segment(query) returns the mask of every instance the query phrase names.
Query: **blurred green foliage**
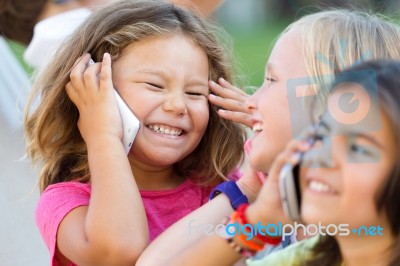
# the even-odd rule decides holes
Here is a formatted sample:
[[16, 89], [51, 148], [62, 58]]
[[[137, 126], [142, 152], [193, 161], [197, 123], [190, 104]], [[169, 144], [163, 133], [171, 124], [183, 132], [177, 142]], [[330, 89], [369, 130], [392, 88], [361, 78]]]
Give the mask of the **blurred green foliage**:
[[10, 48], [14, 54], [17, 59], [20, 63], [23, 68], [27, 73], [31, 73], [32, 71], [32, 70], [24, 60], [23, 57], [24, 52], [26, 48], [25, 46], [17, 42], [16, 42], [9, 40], [8, 43]]
[[236, 69], [236, 75], [238, 78], [240, 85], [245, 86], [254, 86], [258, 87], [263, 83], [265, 67], [270, 52], [278, 36], [286, 27], [289, 23], [289, 21], [282, 20], [280, 21], [275, 21], [249, 29], [243, 29], [231, 28], [228, 26], [224, 26], [225, 30], [230, 34], [233, 40], [234, 50], [234, 57]]

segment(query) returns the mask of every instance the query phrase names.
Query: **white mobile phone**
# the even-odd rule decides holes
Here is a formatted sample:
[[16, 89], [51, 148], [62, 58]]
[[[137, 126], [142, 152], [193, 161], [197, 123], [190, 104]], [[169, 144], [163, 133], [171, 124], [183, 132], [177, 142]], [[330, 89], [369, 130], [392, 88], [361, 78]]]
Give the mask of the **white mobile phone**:
[[284, 210], [285, 214], [293, 220], [296, 221], [300, 220], [300, 214], [301, 194], [299, 180], [299, 168], [300, 168], [299, 164], [293, 165], [288, 163], [283, 166], [280, 173], [279, 178], [279, 185], [282, 205]]
[[[140, 122], [133, 112], [129, 107], [124, 101], [117, 91], [114, 88], [114, 93], [116, 98], [119, 110], [123, 128], [123, 134], [122, 141], [126, 154], [128, 154], [132, 146], [138, 131], [139, 131], [140, 127]], [[94, 61], [90, 58], [89, 65], [94, 64]]]

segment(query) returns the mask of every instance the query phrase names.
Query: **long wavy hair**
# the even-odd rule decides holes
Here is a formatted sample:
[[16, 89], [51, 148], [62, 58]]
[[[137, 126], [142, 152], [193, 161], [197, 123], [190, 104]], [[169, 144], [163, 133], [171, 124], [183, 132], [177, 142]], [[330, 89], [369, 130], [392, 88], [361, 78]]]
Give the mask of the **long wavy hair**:
[[[78, 179], [82, 182], [90, 182], [90, 176], [86, 146], [77, 127], [77, 123], [79, 116], [78, 110], [68, 97], [65, 91], [65, 86], [69, 79], [70, 72], [76, 60], [84, 53], [90, 53], [95, 61], [100, 62], [103, 54], [109, 52], [114, 62], [118, 61], [124, 49], [133, 43], [149, 38], [159, 36], [183, 35], [191, 39], [204, 50], [208, 57], [209, 63], [209, 79], [215, 80], [221, 76], [232, 82], [232, 77], [229, 52], [229, 47], [221, 43], [221, 30], [189, 11], [166, 2], [154, 0], [140, 1], [118, 1], [93, 13], [60, 48], [44, 70], [40, 74], [33, 86], [33, 90], [26, 108], [24, 123], [27, 142], [27, 153], [34, 163], [41, 162], [40, 185], [41, 191], [51, 184]], [[205, 185], [217, 184], [226, 178], [227, 174], [239, 164], [243, 157], [243, 147], [245, 135], [243, 129], [235, 123], [222, 119], [218, 116], [216, 107], [209, 105], [209, 122], [205, 133], [196, 149], [188, 156], [174, 165], [175, 172], [182, 176], [197, 176], [196, 182]]]
[[[348, 81], [363, 85], [363, 88], [373, 93], [378, 89], [378, 99], [372, 99], [380, 102], [379, 106], [390, 120], [391, 128], [396, 139], [396, 162], [392, 169], [390, 174], [379, 189], [375, 197], [376, 208], [379, 213], [385, 214], [389, 222], [390, 230], [394, 237], [393, 244], [388, 251], [391, 256], [390, 266], [400, 266], [400, 209], [398, 205], [400, 201], [400, 123], [399, 117], [400, 115], [400, 61], [381, 60], [379, 61], [370, 61], [353, 67], [342, 73], [338, 79], [333, 83], [332, 89], [337, 84]], [[320, 236], [320, 239], [311, 251], [312, 259], [307, 261], [302, 265], [313, 266], [323, 266], [340, 265], [342, 258], [339, 245], [336, 239], [332, 236]], [[364, 70], [373, 71], [377, 74], [372, 76], [352, 75], [352, 73]]]

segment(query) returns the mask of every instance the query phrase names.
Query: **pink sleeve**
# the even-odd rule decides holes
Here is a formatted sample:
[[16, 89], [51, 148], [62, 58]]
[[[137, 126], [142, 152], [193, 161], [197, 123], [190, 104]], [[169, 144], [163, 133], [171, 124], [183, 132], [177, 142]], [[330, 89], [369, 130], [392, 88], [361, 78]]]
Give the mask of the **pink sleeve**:
[[56, 266], [58, 264], [54, 257], [56, 246], [56, 238], [58, 227], [65, 216], [74, 208], [85, 205], [89, 205], [90, 193], [90, 187], [89, 185], [76, 182], [63, 182], [48, 187], [42, 194], [39, 200], [35, 213], [37, 226], [50, 252], [51, 265]]

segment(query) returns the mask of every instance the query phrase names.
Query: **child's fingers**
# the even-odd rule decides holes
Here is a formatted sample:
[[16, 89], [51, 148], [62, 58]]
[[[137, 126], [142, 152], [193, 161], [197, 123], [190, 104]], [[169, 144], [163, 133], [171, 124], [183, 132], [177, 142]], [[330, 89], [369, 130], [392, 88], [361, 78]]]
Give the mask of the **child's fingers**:
[[248, 95], [239, 89], [231, 85], [228, 87], [221, 86], [221, 85], [213, 81], [209, 81], [209, 86], [211, 90], [214, 94], [218, 95], [223, 98], [225, 98], [234, 99], [243, 102], [247, 101]]
[[242, 124], [247, 127], [251, 127], [252, 126], [251, 115], [247, 113], [242, 112], [238, 112], [220, 109], [219, 111], [218, 109], [218, 115], [223, 118], [234, 122]]
[[112, 77], [111, 61], [111, 57], [109, 53], [104, 53], [103, 58], [103, 60], [101, 64], [100, 86], [100, 90], [103, 91], [111, 90], [113, 88]]
[[72, 84], [71, 82], [68, 82], [65, 87], [66, 92], [70, 100], [77, 106], [78, 106], [79, 102], [79, 94], [78, 92]]
[[99, 91], [99, 79], [101, 68], [101, 63], [96, 63], [88, 66], [83, 74], [83, 75], [85, 86], [86, 91], [94, 95]]
[[75, 88], [84, 88], [85, 86], [83, 75], [87, 67], [88, 63], [90, 59], [90, 54], [86, 54], [79, 58], [78, 58], [73, 67], [70, 73], [70, 79]]
[[247, 94], [243, 91], [230, 83], [221, 77], [221, 78], [218, 79], [218, 83], [223, 87], [228, 89], [238, 94], [238, 95], [247, 96]]
[[227, 110], [233, 111], [246, 112], [246, 110], [247, 110], [243, 101], [239, 101], [234, 99], [217, 96], [213, 94], [210, 94], [208, 97], [209, 100], [212, 104]]
[[280, 172], [284, 164], [289, 163], [293, 165], [297, 164], [300, 160], [301, 159], [300, 154], [300, 152], [305, 152], [310, 149], [310, 144], [306, 141], [291, 140], [287, 145], [284, 151], [279, 154], [275, 160], [273, 164], [269, 173], [269, 177], [267, 177], [273, 179], [276, 181], [278, 180]]
[[296, 139], [304, 141], [308, 141], [313, 138], [315, 137], [317, 130], [318, 125], [313, 125], [308, 127], [299, 134], [296, 138]]

